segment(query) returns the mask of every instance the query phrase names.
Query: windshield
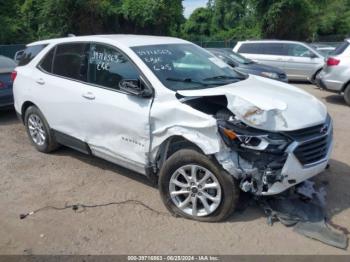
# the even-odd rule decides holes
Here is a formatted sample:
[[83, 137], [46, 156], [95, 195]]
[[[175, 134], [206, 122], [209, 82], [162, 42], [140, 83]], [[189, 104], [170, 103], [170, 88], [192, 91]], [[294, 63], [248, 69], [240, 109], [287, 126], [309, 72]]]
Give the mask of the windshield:
[[253, 63], [253, 61], [242, 56], [242, 55], [235, 53], [231, 51], [226, 52], [228, 53], [229, 57], [230, 57], [239, 63], [244, 64], [249, 64]]
[[208, 88], [225, 85], [245, 79], [244, 77], [231, 69], [229, 66], [218, 58], [210, 54], [201, 48], [191, 44], [164, 44], [162, 45], [156, 45], [132, 47], [133, 51], [140, 57], [166, 87], [174, 91], [181, 90], [190, 90]]

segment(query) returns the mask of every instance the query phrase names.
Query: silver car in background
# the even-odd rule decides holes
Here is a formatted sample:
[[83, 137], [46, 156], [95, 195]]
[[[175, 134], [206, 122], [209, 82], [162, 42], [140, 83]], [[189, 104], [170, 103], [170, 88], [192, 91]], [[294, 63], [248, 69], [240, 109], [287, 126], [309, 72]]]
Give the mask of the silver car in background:
[[344, 97], [346, 102], [350, 105], [350, 52], [350, 39], [346, 39], [332, 54], [332, 56], [328, 58], [326, 63], [322, 71], [319, 75], [316, 80], [317, 84], [322, 88], [332, 91], [340, 93], [344, 93]]
[[293, 41], [267, 40], [261, 40], [257, 41], [246, 41], [238, 42], [233, 51], [237, 52], [248, 58], [258, 62], [273, 66], [278, 67], [286, 72], [289, 80], [309, 81], [313, 83], [323, 67], [324, 63], [324, 57], [313, 48], [305, 43]]

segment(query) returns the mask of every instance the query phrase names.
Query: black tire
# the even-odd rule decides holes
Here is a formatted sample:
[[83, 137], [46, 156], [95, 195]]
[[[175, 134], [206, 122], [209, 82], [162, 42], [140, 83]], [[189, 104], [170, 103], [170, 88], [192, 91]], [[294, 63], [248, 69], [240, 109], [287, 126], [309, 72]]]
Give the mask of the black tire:
[[314, 75], [311, 80], [311, 83], [315, 85], [317, 85], [316, 80], [318, 75], [321, 73], [322, 69], [319, 69]]
[[[159, 178], [159, 189], [162, 200], [169, 211], [176, 216], [181, 216], [190, 219], [206, 222], [217, 222], [225, 219], [232, 214], [235, 209], [238, 199], [240, 191], [234, 178], [226, 172], [217, 164], [206, 156], [192, 149], [183, 149], [176, 152], [168, 159], [166, 161], [160, 171]], [[173, 174], [181, 167], [187, 166], [192, 164], [197, 165], [210, 171], [215, 176], [221, 187], [221, 201], [217, 208], [213, 212], [206, 216], [193, 216], [186, 213], [176, 206], [176, 205], [171, 198], [169, 188], [170, 180]]]
[[[34, 106], [30, 106], [25, 112], [24, 122], [27, 133], [31, 142], [39, 152], [48, 153], [53, 151], [57, 149], [59, 146], [55, 139], [54, 135], [47, 122], [45, 118], [41, 112], [38, 108]], [[45, 133], [45, 139], [43, 139], [43, 143], [41, 144], [36, 143], [30, 132], [29, 123], [29, 119], [32, 115], [36, 117], [41, 121], [42, 125], [42, 129]]]
[[348, 84], [344, 91], [344, 98], [347, 104], [350, 106], [350, 84]]

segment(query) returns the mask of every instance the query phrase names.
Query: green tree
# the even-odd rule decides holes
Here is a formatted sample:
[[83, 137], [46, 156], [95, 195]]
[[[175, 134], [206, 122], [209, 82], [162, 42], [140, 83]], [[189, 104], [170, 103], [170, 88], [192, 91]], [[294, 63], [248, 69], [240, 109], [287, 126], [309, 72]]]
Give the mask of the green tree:
[[18, 43], [22, 42], [25, 38], [21, 25], [17, 19], [21, 17], [20, 12], [20, 7], [23, 1], [13, 0], [0, 0], [0, 43], [5, 44], [14, 43]]

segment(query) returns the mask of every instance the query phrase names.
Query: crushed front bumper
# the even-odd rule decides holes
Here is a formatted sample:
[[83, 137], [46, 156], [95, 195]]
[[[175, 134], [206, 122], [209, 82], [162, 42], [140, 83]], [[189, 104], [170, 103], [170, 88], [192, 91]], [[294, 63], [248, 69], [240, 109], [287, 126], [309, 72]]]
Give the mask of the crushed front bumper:
[[306, 165], [302, 165], [296, 157], [293, 152], [292, 148], [297, 145], [293, 143], [290, 148], [291, 148], [286, 162], [283, 168], [281, 173], [284, 178], [281, 182], [275, 182], [266, 192], [262, 192], [262, 195], [273, 195], [278, 194], [297, 184], [298, 184], [314, 176], [319, 174], [326, 169], [332, 151], [333, 145], [333, 141], [330, 143], [326, 157], [314, 163]]
[[[304, 181], [324, 171], [327, 165], [331, 155], [333, 147], [333, 127], [331, 119], [328, 117], [327, 121], [320, 130], [324, 130], [324, 133], [306, 140], [292, 142], [286, 150], [288, 156], [281, 172], [282, 181], [276, 181], [273, 185], [269, 186], [268, 190], [262, 193], [262, 195], [272, 195], [280, 193], [291, 187]], [[313, 156], [315, 160], [313, 161]]]

